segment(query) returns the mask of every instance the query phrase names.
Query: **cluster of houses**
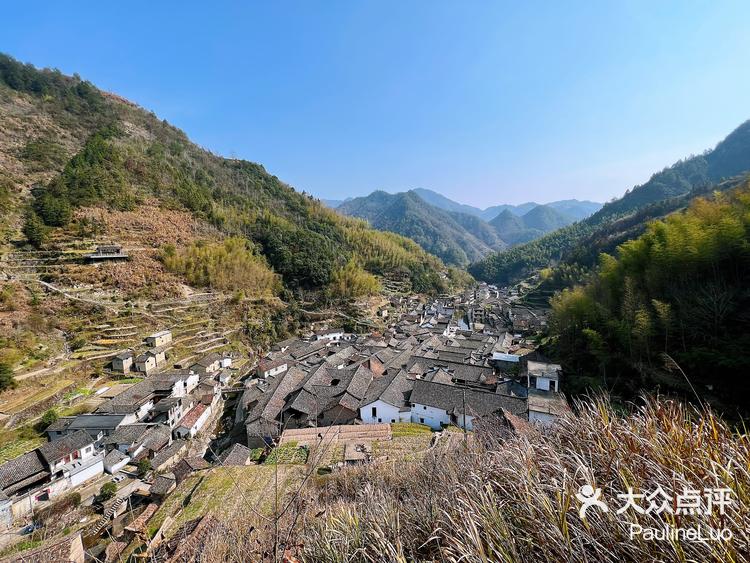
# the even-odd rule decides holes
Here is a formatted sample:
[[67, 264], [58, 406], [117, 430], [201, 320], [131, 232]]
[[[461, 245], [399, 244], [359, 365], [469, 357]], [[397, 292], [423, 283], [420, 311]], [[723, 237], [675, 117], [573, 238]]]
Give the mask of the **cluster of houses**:
[[[222, 391], [242, 393], [235, 412], [235, 422], [246, 430], [247, 446], [235, 444], [218, 458], [221, 463], [240, 466], [248, 463], [250, 448], [273, 444], [285, 430], [360, 424], [382, 425], [400, 422], [420, 423], [438, 430], [451, 424], [471, 431], [482, 418], [498, 418], [514, 423], [552, 424], [568, 407], [561, 393], [561, 369], [538, 354], [532, 335], [546, 322], [544, 313], [519, 305], [517, 291], [482, 285], [458, 296], [445, 296], [425, 304], [415, 297], [395, 297], [377, 313], [388, 325], [383, 331], [360, 335], [333, 328], [279, 342], [257, 364], [254, 376], [245, 380], [244, 387], [225, 389], [236, 376], [230, 356], [213, 352], [192, 362], [167, 367], [167, 352], [173, 344], [171, 331], [165, 330], [146, 337], [144, 353], [125, 352], [112, 359], [112, 370], [123, 374], [137, 372], [145, 377], [137, 383], [110, 387], [92, 413], [60, 418], [46, 429], [49, 442], [0, 466], [0, 528], [7, 527], [39, 506], [107, 473], [114, 474], [145, 459], [159, 473], [151, 487], [151, 494], [164, 497], [190, 472], [209, 466], [203, 458], [191, 456], [190, 441], [221, 411]], [[364, 450], [351, 455], [366, 457]]]
[[481, 286], [464, 295], [437, 299], [425, 305], [414, 299], [399, 298], [392, 305], [401, 309], [395, 314], [380, 314], [381, 318], [395, 319], [384, 332], [365, 335], [348, 334], [338, 328], [318, 332], [304, 339], [291, 339], [278, 343], [257, 365], [257, 378], [248, 381], [236, 413], [236, 422], [245, 424], [249, 447], [272, 443], [286, 429], [347, 424], [368, 424], [410, 422], [425, 424], [436, 430], [451, 424], [471, 431], [478, 418], [493, 416], [516, 417], [533, 423], [550, 424], [568, 407], [560, 391], [560, 366], [547, 361], [537, 353], [531, 335], [536, 328], [514, 331], [512, 297], [491, 286]]
[[[127, 385], [115, 385], [108, 397], [91, 413], [62, 417], [46, 428], [49, 441], [38, 448], [0, 466], [0, 526], [10, 526], [13, 520], [30, 513], [41, 503], [56, 498], [82, 484], [100, 476], [105, 472], [114, 474], [130, 464], [135, 465], [147, 458], [153, 469], [163, 470], [176, 464], [187, 451], [188, 439], [195, 437], [218, 410], [221, 402], [221, 389], [229, 383], [232, 363], [231, 357], [211, 352], [183, 369], [138, 370], [150, 374], [139, 382]], [[152, 349], [162, 349], [171, 342], [172, 336], [168, 330], [146, 337], [146, 344]]]

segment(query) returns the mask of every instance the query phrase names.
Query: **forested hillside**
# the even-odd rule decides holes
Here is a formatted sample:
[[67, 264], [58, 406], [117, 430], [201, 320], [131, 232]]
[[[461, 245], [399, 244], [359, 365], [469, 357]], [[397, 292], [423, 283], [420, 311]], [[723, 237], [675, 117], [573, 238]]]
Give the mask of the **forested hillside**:
[[697, 394], [731, 412], [733, 406], [747, 405], [750, 337], [750, 181], [733, 190], [695, 199], [687, 210], [649, 224], [644, 234], [619, 246], [615, 255], [603, 254], [596, 274], [587, 285], [564, 291], [552, 299], [554, 347], [568, 375], [566, 386], [573, 393], [600, 386], [629, 399], [644, 388], [675, 392], [693, 401]]
[[[546, 233], [573, 222], [573, 218], [558, 211], [549, 205], [534, 205], [522, 215], [515, 214], [509, 206], [488, 223], [479, 217], [482, 211], [452, 201], [430, 190], [418, 189], [395, 194], [377, 191], [365, 197], [354, 198], [344, 202], [336, 209], [341, 213], [366, 219], [374, 227], [380, 230], [395, 232], [413, 239], [429, 252], [436, 255], [447, 263], [463, 267], [495, 251], [538, 238]], [[431, 205], [418, 194], [423, 194], [438, 205]], [[471, 212], [460, 211], [465, 209], [475, 210]], [[570, 200], [563, 205], [570, 206]]]
[[543, 268], [562, 262], [586, 266], [593, 265], [599, 253], [610, 251], [618, 244], [643, 232], [649, 219], [657, 218], [685, 206], [693, 197], [718, 189], [722, 190], [733, 186], [738, 179], [733, 177], [750, 171], [750, 122], [745, 122], [712, 150], [679, 162], [652, 176], [648, 182], [629, 191], [621, 198], [606, 205], [595, 214], [577, 223], [552, 232], [538, 239], [489, 256], [471, 266], [470, 271], [476, 278], [497, 283], [505, 284]]
[[[257, 260], [239, 260], [249, 268], [239, 275], [258, 276], [258, 287], [271, 288], [266, 270], [272, 269], [289, 289], [325, 289], [340, 271], [351, 271], [352, 265], [378, 275], [407, 275], [417, 291], [443, 290], [445, 281], [439, 276], [444, 266], [413, 242], [397, 235], [373, 231], [364, 221], [340, 216], [317, 201], [285, 184], [256, 163], [217, 157], [191, 143], [184, 133], [133, 104], [99, 90], [77, 77], [67, 77], [56, 71], [37, 69], [0, 55], [0, 117], [5, 127], [0, 166], [0, 202], [23, 219], [23, 232], [28, 243], [42, 250], [53, 247], [59, 233], [84, 228], [78, 210], [98, 207], [118, 211], [132, 211], [145, 206], [162, 209], [184, 209], [223, 235], [243, 237], [249, 242], [246, 251], [257, 256]], [[18, 223], [6, 219], [6, 239], [12, 239]], [[193, 254], [191, 260], [209, 259], [206, 251]]]
[[448, 212], [428, 204], [413, 191], [394, 194], [389, 194], [383, 191], [377, 191], [365, 197], [355, 198], [345, 202], [337, 209], [340, 213], [365, 219], [376, 229], [398, 233], [414, 240], [429, 252], [439, 257], [446, 263], [465, 267], [471, 262], [479, 259], [495, 249], [504, 247], [504, 242], [480, 219], [455, 212]]

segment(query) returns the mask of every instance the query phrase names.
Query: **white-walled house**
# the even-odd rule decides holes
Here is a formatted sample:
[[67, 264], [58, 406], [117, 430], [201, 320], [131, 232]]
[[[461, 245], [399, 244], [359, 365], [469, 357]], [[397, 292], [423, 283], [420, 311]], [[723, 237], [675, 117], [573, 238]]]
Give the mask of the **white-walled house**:
[[411, 420], [411, 411], [408, 398], [412, 390], [414, 381], [408, 378], [406, 372], [402, 370], [394, 374], [384, 374], [371, 382], [364, 397], [360, 403], [359, 414], [361, 420], [367, 424], [406, 422]]
[[170, 330], [164, 330], [148, 336], [145, 339], [146, 344], [150, 347], [153, 348], [161, 347], [171, 343], [172, 341], [172, 334]]
[[154, 371], [166, 363], [166, 348], [152, 348], [135, 358], [135, 367], [137, 371], [148, 374]]
[[551, 425], [561, 416], [570, 410], [568, 405], [563, 395], [556, 392], [533, 389], [529, 389], [528, 400], [528, 416], [529, 422], [536, 423], [545, 426]]
[[316, 341], [325, 340], [332, 342], [338, 342], [344, 338], [345, 332], [343, 329], [331, 329], [327, 330], [321, 331], [315, 333], [314, 338]]
[[526, 400], [521, 398], [502, 394], [475, 390], [454, 385], [422, 380], [416, 380], [410, 397], [411, 411], [411, 422], [425, 424], [436, 430], [445, 425], [452, 424], [472, 431], [475, 418], [502, 412], [507, 412], [525, 418], [527, 409]]
[[360, 407], [360, 417], [364, 423], [369, 424], [385, 423], [408, 422], [411, 420], [411, 412], [409, 407], [398, 407], [390, 404], [382, 400], [376, 400], [364, 406]]
[[559, 380], [561, 369], [560, 365], [529, 360], [527, 365], [528, 379], [528, 387], [544, 391], [560, 392]]
[[41, 502], [54, 499], [74, 488], [102, 474], [104, 453], [96, 450], [93, 439], [85, 431], [80, 430], [52, 442], [47, 442], [38, 448], [0, 466], [0, 498], [3, 502], [1, 506], [4, 521], [22, 517], [30, 513]]
[[104, 470], [110, 474], [115, 474], [129, 463], [131, 458], [117, 449], [113, 449], [104, 457]]
[[115, 356], [112, 361], [112, 370], [116, 372], [123, 373], [129, 373], [134, 363], [134, 356], [132, 351], [126, 351]]
[[265, 359], [267, 360], [261, 360], [257, 368], [257, 377], [266, 378], [270, 376], [275, 376], [288, 370], [289, 366], [289, 361], [285, 359], [271, 360]]
[[192, 438], [200, 431], [210, 416], [212, 411], [211, 406], [199, 403], [189, 411], [177, 425], [174, 430], [175, 438]]

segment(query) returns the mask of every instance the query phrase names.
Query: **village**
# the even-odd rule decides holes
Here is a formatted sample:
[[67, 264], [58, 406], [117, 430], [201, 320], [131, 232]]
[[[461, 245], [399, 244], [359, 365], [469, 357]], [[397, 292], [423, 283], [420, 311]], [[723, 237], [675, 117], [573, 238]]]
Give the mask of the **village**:
[[[461, 294], [427, 301], [416, 296], [392, 295], [376, 312], [382, 330], [353, 333], [330, 325], [308, 327], [306, 334], [275, 343], [269, 352], [244, 358], [221, 348], [184, 363], [170, 357], [173, 333], [166, 329], [145, 337], [141, 351], [132, 350], [115, 355], [107, 368], [124, 379], [133, 374], [143, 378], [134, 383], [115, 384], [97, 391], [98, 404], [92, 412], [58, 418], [45, 429], [48, 442], [0, 466], [0, 526], [10, 535], [23, 536], [41, 526], [39, 516], [86, 505], [101, 507], [97, 513], [70, 523], [76, 530], [53, 544], [72, 560], [83, 560], [84, 549], [105, 561], [116, 561], [135, 539], [152, 552], [164, 537], [168, 517], [154, 535], [145, 536], [149, 521], [179, 485], [194, 474], [222, 466], [246, 466], [281, 457], [305, 461], [311, 449], [336, 444], [339, 454], [326, 457], [329, 471], [351, 464], [378, 462], [372, 447], [391, 437], [398, 425], [414, 425], [437, 436], [447, 431], [465, 435], [486, 420], [499, 421], [513, 430], [529, 425], [548, 426], [568, 408], [562, 392], [562, 369], [537, 352], [537, 337], [546, 325], [546, 312], [522, 305], [522, 288], [503, 288], [481, 284]], [[104, 532], [116, 541], [99, 542]], [[48, 541], [36, 549], [52, 549]]]

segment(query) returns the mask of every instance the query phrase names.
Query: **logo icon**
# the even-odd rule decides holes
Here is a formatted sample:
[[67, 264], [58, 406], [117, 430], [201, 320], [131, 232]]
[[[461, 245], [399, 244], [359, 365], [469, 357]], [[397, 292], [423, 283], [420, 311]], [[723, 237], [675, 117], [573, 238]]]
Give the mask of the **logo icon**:
[[609, 511], [608, 507], [604, 501], [600, 500], [602, 493], [600, 488], [595, 489], [590, 485], [586, 484], [581, 487], [576, 495], [576, 497], [582, 504], [579, 510], [579, 515], [581, 519], [585, 518], [587, 509], [594, 506], [600, 509], [604, 512], [608, 512]]

